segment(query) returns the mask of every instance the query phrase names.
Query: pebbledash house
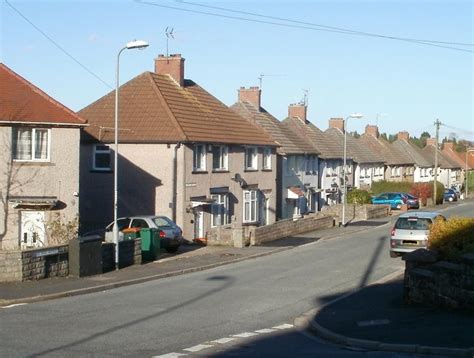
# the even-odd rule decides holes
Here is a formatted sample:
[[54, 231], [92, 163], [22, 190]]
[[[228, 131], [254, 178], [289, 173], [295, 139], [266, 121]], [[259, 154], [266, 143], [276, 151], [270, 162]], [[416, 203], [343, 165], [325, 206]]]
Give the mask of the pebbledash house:
[[[184, 58], [179, 55], [161, 56], [155, 59], [155, 72], [144, 72], [121, 86], [119, 91], [120, 105], [118, 164], [118, 217], [147, 214], [166, 215], [182, 227], [184, 238], [188, 240], [205, 238], [210, 229], [229, 224], [257, 226], [274, 223], [276, 218], [276, 142], [261, 129], [241, 117], [193, 81], [184, 78]], [[113, 174], [114, 106], [115, 90], [80, 111], [79, 115], [88, 120], [90, 125], [86, 130], [81, 142], [81, 223], [83, 231], [103, 228], [113, 220]]]

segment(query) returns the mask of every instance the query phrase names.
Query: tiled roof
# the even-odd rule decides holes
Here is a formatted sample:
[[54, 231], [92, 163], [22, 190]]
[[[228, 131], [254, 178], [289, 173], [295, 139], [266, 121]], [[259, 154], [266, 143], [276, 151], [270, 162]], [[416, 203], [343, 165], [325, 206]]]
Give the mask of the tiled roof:
[[401, 151], [407, 154], [414, 162], [417, 166], [422, 167], [431, 167], [434, 165], [434, 161], [431, 161], [430, 157], [423, 153], [421, 149], [408, 141], [401, 139], [397, 139], [391, 144], [400, 151]]
[[470, 150], [469, 152], [454, 152], [454, 154], [458, 156], [464, 163], [463, 168], [467, 167], [466, 166], [466, 160], [467, 162], [467, 166], [469, 170], [470, 170], [474, 169], [474, 151]]
[[[320, 157], [323, 159], [343, 159], [343, 146], [339, 143], [333, 141], [322, 131], [313, 124], [307, 120], [291, 117], [293, 118], [286, 118], [282, 123], [284, 124], [298, 135], [307, 138], [311, 143], [320, 153]], [[350, 155], [347, 155], [347, 158], [351, 159]]]
[[[346, 139], [347, 149], [347, 155], [352, 157], [355, 162], [363, 164], [364, 163], [381, 163], [385, 162], [384, 158], [376, 151], [372, 151], [369, 147], [364, 145], [364, 143], [358, 140], [351, 135], [347, 135]], [[325, 132], [333, 141], [340, 143], [343, 147], [344, 139], [344, 133], [340, 130], [336, 128], [328, 128]]]
[[[440, 150], [438, 150], [438, 165], [440, 168], [451, 169], [457, 169], [462, 167], [456, 162]], [[432, 163], [434, 167], [435, 157], [435, 146], [431, 145], [426, 145], [422, 150], [422, 151], [428, 159], [432, 162]]]
[[[169, 75], [161, 75], [149, 72], [145, 72], [120, 87], [119, 98], [120, 115], [119, 120], [119, 130], [120, 142], [128, 142], [132, 143], [143, 142], [168, 143], [183, 142], [200, 142], [276, 146], [277, 144], [261, 129], [242, 118], [217, 99], [191, 80], [184, 80], [184, 87], [180, 87]], [[81, 110], [79, 114], [88, 120], [91, 125], [87, 130], [90, 135], [104, 142], [113, 142], [115, 90], [102, 98]]]
[[313, 147], [309, 141], [303, 137], [297, 135], [285, 124], [281, 122], [270, 114], [262, 107], [258, 109], [251, 103], [245, 101], [243, 102], [238, 102], [231, 106], [230, 108], [237, 112], [242, 117], [264, 129], [280, 146], [277, 150], [278, 153], [283, 155], [288, 154], [319, 154], [315, 147]]
[[[465, 156], [463, 160], [457, 153], [459, 152], [456, 152], [450, 148], [445, 147], [442, 149], [442, 153], [453, 161], [461, 168], [465, 168], [466, 165], [465, 160]], [[463, 153], [464, 155], [466, 154], [464, 153]]]
[[86, 125], [86, 121], [82, 119], [72, 111], [54, 99], [25, 79], [13, 71], [4, 64], [0, 63], [0, 123], [5, 122], [12, 123], [45, 123], [57, 125]]
[[363, 133], [358, 140], [364, 145], [372, 151], [378, 153], [383, 157], [386, 164], [389, 165], [414, 165], [414, 160], [410, 157], [403, 151], [399, 150], [386, 140], [380, 137], [376, 137], [372, 135]]

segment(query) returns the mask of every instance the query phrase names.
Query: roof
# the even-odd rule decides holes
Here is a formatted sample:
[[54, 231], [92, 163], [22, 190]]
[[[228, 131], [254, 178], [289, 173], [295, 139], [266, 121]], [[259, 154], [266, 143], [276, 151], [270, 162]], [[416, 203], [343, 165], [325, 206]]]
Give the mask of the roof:
[[[119, 127], [120, 142], [143, 143], [209, 142], [213, 143], [276, 146], [272, 138], [261, 129], [242, 118], [217, 99], [191, 80], [184, 80], [183, 88], [168, 75], [162, 75], [149, 72], [145, 72], [126, 83], [120, 87], [119, 106], [120, 110]], [[80, 115], [87, 119], [91, 125], [86, 131], [94, 138], [104, 142], [113, 142], [113, 137], [115, 98], [115, 90], [80, 111]]]
[[[384, 158], [376, 151], [371, 150], [368, 146], [363, 145], [363, 143], [350, 135], [346, 136], [347, 151], [354, 161], [361, 164], [368, 163], [381, 163], [385, 162]], [[343, 144], [344, 140], [344, 133], [340, 129], [336, 128], [329, 128], [324, 132], [332, 139], [338, 142]]]
[[[447, 155], [440, 150], [438, 150], [438, 165], [440, 168], [451, 169], [456, 169], [461, 168], [461, 166]], [[435, 157], [435, 153], [436, 149], [435, 146], [427, 144], [422, 150], [423, 153], [432, 160], [434, 166]]]
[[76, 125], [85, 126], [87, 123], [71, 110], [54, 99], [2, 63], [0, 63], [0, 123], [39, 124], [66, 125]]
[[[318, 150], [322, 159], [343, 159], [343, 146], [339, 143], [333, 141], [322, 131], [309, 121], [304, 119], [291, 117], [292, 118], [286, 118], [282, 123], [299, 136], [302, 136], [309, 140], [314, 147]], [[350, 152], [347, 158], [351, 159]]]
[[[461, 168], [465, 168], [466, 164], [465, 159], [461, 159], [461, 157], [457, 155], [457, 151], [456, 153], [453, 149], [446, 147], [448, 146], [444, 146], [442, 150], [442, 153], [453, 161]], [[462, 154], [464, 153], [460, 153], [458, 154]]]
[[405, 153], [399, 150], [386, 140], [381, 137], [376, 137], [372, 135], [363, 133], [358, 140], [361, 144], [365, 146], [372, 151], [378, 153], [383, 157], [386, 164], [389, 165], [413, 165], [415, 161]]
[[299, 136], [286, 125], [274, 117], [263, 108], [261, 107], [257, 109], [253, 104], [245, 101], [241, 102], [238, 102], [231, 106], [230, 108], [237, 112], [242, 117], [259, 126], [273, 138], [280, 146], [277, 150], [278, 153], [282, 155], [291, 154], [302, 154], [306, 153], [315, 154], [319, 154], [319, 152], [306, 138]]
[[431, 161], [430, 157], [423, 153], [421, 149], [416, 146], [408, 141], [401, 139], [397, 139], [391, 144], [400, 151], [403, 152], [410, 157], [417, 166], [422, 167], [431, 167], [434, 165], [434, 161], [435, 160]]

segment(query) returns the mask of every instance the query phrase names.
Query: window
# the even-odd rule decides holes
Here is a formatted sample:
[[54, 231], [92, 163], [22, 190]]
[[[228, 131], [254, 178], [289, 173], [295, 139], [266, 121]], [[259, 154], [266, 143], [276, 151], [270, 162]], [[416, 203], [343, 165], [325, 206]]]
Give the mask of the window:
[[229, 224], [229, 219], [228, 209], [229, 205], [228, 200], [228, 194], [214, 194], [210, 197], [215, 200], [211, 207], [211, 225], [212, 227]]
[[213, 146], [212, 150], [213, 154], [213, 170], [227, 170], [228, 168], [228, 147], [226, 146]]
[[41, 161], [45, 162], [50, 160], [50, 129], [26, 128], [13, 128], [12, 135], [13, 133], [13, 160], [24, 161]]
[[247, 147], [245, 153], [245, 169], [248, 170], [257, 170], [257, 157], [258, 153], [256, 147]]
[[196, 171], [205, 171], [206, 169], [206, 150], [205, 145], [201, 144], [196, 144], [194, 148], [193, 166], [193, 170]]
[[399, 176], [397, 177], [401, 176], [401, 167], [397, 167], [396, 174], [396, 176]]
[[145, 220], [143, 219], [133, 219], [131, 224], [130, 227], [133, 228], [140, 228], [138, 229], [145, 228], [149, 228], [149, 226]]
[[391, 177], [395, 177], [396, 176], [396, 172], [397, 168], [396, 167], [392, 167], [391, 170]]
[[257, 219], [258, 199], [258, 191], [256, 190], [247, 190], [243, 192], [244, 198], [244, 215], [243, 222], [246, 223], [257, 222], [258, 218]]
[[111, 168], [111, 154], [110, 147], [106, 145], [95, 145], [94, 147], [93, 164], [93, 168], [94, 170], [105, 171], [109, 171]]
[[271, 148], [264, 148], [263, 151], [263, 155], [262, 168], [265, 170], [270, 170], [271, 168], [271, 163], [272, 155]]

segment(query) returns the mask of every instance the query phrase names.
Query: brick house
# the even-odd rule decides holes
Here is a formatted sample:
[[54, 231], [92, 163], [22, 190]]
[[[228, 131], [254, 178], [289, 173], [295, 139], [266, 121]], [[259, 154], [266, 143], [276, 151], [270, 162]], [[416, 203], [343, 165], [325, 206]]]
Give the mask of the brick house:
[[54, 241], [47, 228], [52, 221], [59, 220], [64, 223], [72, 222], [77, 218], [79, 210], [79, 172], [80, 132], [86, 125], [86, 121], [3, 64], [0, 64], [0, 161], [1, 165], [0, 174], [0, 249], [5, 250], [23, 249], [52, 245]]
[[[153, 214], [169, 216], [182, 228], [185, 239], [190, 240], [205, 237], [212, 228], [233, 223], [237, 225], [263, 225], [275, 222], [276, 202], [276, 142], [257, 126], [246, 121], [193, 81], [184, 78], [184, 59], [178, 54], [167, 57], [160, 55], [155, 60], [155, 71], [142, 73], [120, 87], [120, 97], [118, 205], [118, 216]], [[82, 231], [101, 228], [113, 220], [113, 172], [114, 106], [115, 90], [78, 112], [91, 123], [82, 139], [81, 186], [82, 201], [81, 213]]]
[[[286, 125], [274, 117], [261, 106], [261, 90], [257, 87], [245, 88], [241, 87], [238, 92], [238, 101], [230, 107], [248, 121], [259, 126], [275, 140], [280, 145], [277, 149], [277, 219], [296, 218], [309, 211], [318, 211], [318, 189], [319, 185], [318, 160], [319, 153], [306, 138], [297, 135]], [[296, 116], [300, 110], [307, 108], [302, 105], [289, 105], [289, 116]]]

